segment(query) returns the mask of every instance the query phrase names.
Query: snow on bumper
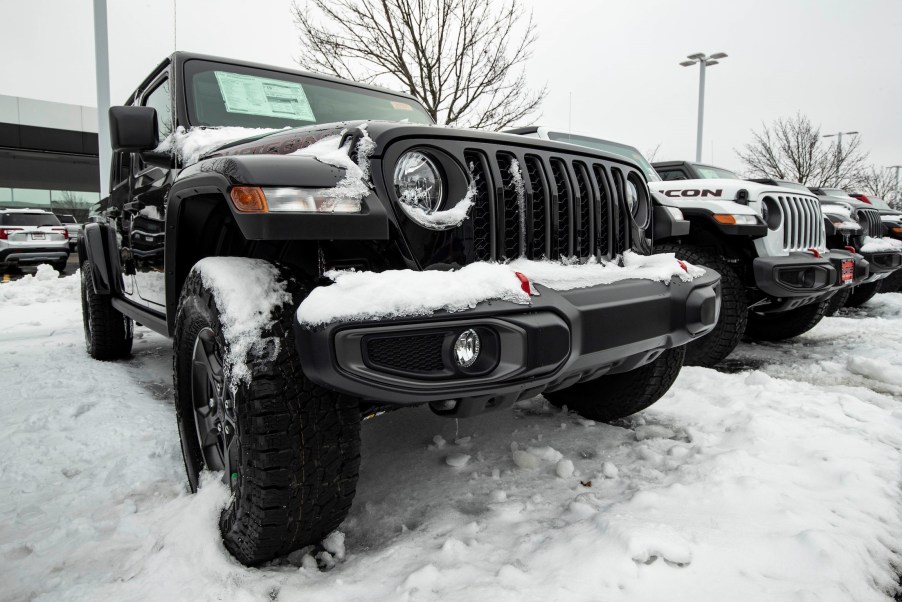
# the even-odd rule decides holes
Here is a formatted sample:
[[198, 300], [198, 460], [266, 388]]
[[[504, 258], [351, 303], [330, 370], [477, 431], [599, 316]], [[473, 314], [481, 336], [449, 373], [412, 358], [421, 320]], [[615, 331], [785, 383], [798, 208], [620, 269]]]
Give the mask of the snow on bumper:
[[[294, 326], [303, 370], [310, 379], [326, 387], [363, 398], [401, 404], [457, 400], [458, 416], [501, 407], [553, 387], [561, 387], [607, 373], [626, 372], [654, 360], [663, 350], [682, 345], [711, 331], [720, 311], [719, 274], [690, 266], [685, 270], [671, 257], [664, 255], [637, 261], [638, 255], [625, 261], [625, 265], [537, 266], [523, 260], [506, 265], [475, 264], [456, 272], [418, 272], [338, 275], [336, 284], [322, 290], [351, 291], [351, 296], [329, 295], [331, 302], [346, 306], [340, 314], [355, 317], [326, 323], [314, 319], [302, 303]], [[457, 365], [452, 350], [457, 337], [472, 329], [481, 341], [479, 357], [471, 366]], [[353, 295], [361, 290], [370, 295], [368, 314], [350, 311], [359, 301]], [[534, 295], [526, 295], [514, 271], [521, 271], [532, 279]], [[355, 286], [341, 285], [347, 275]], [[405, 287], [398, 289], [403, 278], [410, 278]], [[384, 276], [381, 289], [374, 285]], [[413, 274], [426, 276], [419, 281]]]

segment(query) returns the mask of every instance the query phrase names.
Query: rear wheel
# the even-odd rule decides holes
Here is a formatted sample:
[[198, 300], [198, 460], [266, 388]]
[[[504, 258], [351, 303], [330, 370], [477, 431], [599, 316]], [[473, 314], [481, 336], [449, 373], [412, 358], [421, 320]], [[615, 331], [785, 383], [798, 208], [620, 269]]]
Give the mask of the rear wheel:
[[839, 291], [827, 301], [827, 306], [824, 313], [824, 317], [831, 317], [835, 315], [838, 310], [844, 307], [853, 289], [849, 287]]
[[61, 273], [65, 271], [67, 267], [68, 260], [65, 261], [58, 262], [52, 263], [52, 267], [57, 271]]
[[771, 314], [749, 313], [748, 324], [746, 335], [749, 339], [760, 341], [782, 341], [802, 334], [814, 328], [823, 318], [830, 300], [817, 303], [813, 303], [788, 311]]
[[132, 348], [133, 334], [133, 322], [112, 306], [112, 295], [102, 295], [97, 293], [94, 287], [91, 261], [85, 261], [81, 267], [81, 293], [86, 350], [94, 359], [103, 360], [119, 359], [128, 356]]
[[303, 546], [317, 543], [340, 524], [349, 511], [355, 492], [360, 459], [360, 413], [358, 400], [318, 387], [305, 378], [297, 356], [292, 325], [293, 311], [300, 299], [296, 290], [292, 291], [295, 302], [276, 309], [274, 323], [262, 331], [260, 338], [277, 340], [277, 350], [261, 358], [251, 351], [246, 359], [251, 381], [232, 388], [226, 380], [223, 357], [227, 357], [230, 343], [223, 334], [220, 306], [196, 270], [192, 272], [184, 285], [176, 321], [174, 367], [177, 417], [189, 486], [196, 492], [202, 470], [223, 471], [223, 481], [232, 489], [232, 499], [220, 517], [220, 528], [226, 548], [241, 562], [251, 566], [289, 553]]
[[859, 307], [868, 301], [878, 293], [883, 282], [882, 280], [874, 282], [858, 285], [852, 291], [844, 307]]
[[573, 385], [564, 389], [543, 394], [551, 403], [558, 406], [566, 406], [586, 418], [602, 422], [607, 422], [628, 416], [645, 409], [660, 399], [670, 388], [680, 372], [686, 352], [685, 345], [665, 351], [654, 361], [635, 370], [619, 374], [603, 376], [597, 379]]
[[693, 264], [713, 269], [721, 275], [722, 302], [720, 316], [713, 330], [704, 336], [687, 344], [685, 361], [686, 365], [696, 365], [710, 367], [725, 359], [739, 344], [746, 329], [748, 313], [744, 287], [737, 274], [722, 256], [711, 250], [698, 247], [675, 245], [661, 245], [656, 248], [656, 252], [666, 252], [675, 253], [677, 258], [685, 260]]

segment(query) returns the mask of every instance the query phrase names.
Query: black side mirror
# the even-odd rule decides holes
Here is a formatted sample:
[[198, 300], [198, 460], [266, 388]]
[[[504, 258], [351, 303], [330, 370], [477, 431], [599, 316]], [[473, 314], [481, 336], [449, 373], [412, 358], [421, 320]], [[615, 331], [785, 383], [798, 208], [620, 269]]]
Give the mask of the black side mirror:
[[118, 106], [109, 108], [110, 131], [111, 145], [114, 151], [129, 152], [139, 152], [153, 150], [158, 144], [158, 133], [156, 111], [153, 107], [139, 106]]

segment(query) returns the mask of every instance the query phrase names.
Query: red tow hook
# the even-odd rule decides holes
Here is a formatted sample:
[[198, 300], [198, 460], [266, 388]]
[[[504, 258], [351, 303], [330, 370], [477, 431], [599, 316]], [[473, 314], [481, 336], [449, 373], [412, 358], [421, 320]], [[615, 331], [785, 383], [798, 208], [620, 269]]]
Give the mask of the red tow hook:
[[677, 261], [680, 266], [684, 271], [688, 273], [688, 267], [686, 263], [682, 260], [677, 259]]
[[845, 250], [849, 251], [851, 253], [857, 253], [857, 252], [853, 246], [844, 246]]
[[527, 276], [520, 272], [515, 272], [516, 277], [518, 278], [521, 284], [521, 288], [526, 294], [531, 295], [532, 293], [532, 288], [529, 280]]
[[813, 254], [816, 258], [821, 258], [821, 255], [819, 251], [815, 248], [808, 248], [807, 250]]

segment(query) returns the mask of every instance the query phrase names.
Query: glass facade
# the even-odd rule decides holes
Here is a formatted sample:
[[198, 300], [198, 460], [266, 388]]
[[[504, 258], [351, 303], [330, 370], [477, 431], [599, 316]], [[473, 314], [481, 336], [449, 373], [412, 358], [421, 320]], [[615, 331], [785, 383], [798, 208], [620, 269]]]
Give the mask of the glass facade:
[[86, 221], [93, 208], [100, 200], [100, 195], [96, 192], [11, 188], [0, 187], [0, 208], [32, 208], [48, 210], [60, 215], [73, 215], [79, 223]]

